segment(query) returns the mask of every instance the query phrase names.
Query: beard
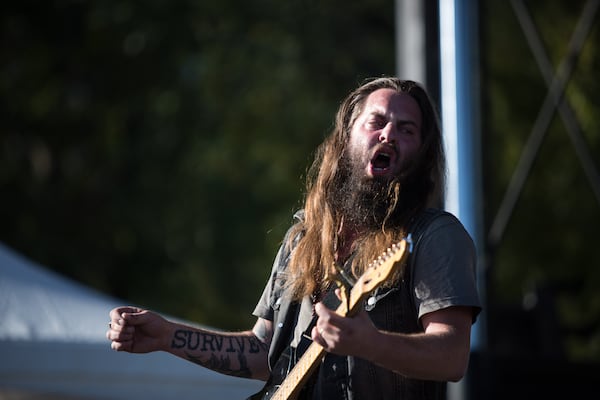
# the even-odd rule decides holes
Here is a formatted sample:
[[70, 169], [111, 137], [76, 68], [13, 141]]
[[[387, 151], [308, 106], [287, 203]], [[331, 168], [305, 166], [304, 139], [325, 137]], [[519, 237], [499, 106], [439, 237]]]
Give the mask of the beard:
[[362, 168], [346, 154], [340, 161], [340, 165], [330, 197], [332, 206], [339, 212], [345, 222], [355, 227], [372, 231], [379, 230], [390, 224], [394, 225], [400, 222], [401, 209], [400, 194], [403, 188], [404, 172], [390, 178], [382, 177], [370, 178], [364, 175]]

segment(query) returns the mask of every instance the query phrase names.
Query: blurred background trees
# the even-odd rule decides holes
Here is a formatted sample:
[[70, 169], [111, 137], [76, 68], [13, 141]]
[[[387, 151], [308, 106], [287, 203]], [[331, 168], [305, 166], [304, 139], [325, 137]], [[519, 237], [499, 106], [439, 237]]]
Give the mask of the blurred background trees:
[[0, 147], [1, 240], [31, 258], [73, 278], [131, 302], [204, 323], [229, 328], [247, 328], [254, 305], [260, 295], [279, 242], [301, 200], [304, 173], [316, 146], [330, 129], [337, 104], [349, 89], [368, 76], [394, 73], [393, 4], [387, 0], [352, 5], [341, 1], [316, 2], [242, 1], [199, 2], [193, 1], [85, 1], [11, 2], [0, 5], [3, 43], [0, 80], [2, 119]]

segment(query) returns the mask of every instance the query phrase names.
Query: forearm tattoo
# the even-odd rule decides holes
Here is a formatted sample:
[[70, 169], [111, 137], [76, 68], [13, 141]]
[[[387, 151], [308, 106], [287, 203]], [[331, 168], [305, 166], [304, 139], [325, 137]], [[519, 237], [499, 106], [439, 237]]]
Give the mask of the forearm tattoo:
[[[250, 378], [252, 374], [247, 362], [247, 355], [262, 352], [268, 352], [268, 346], [252, 336], [226, 336], [218, 334], [188, 330], [176, 330], [171, 343], [171, 348], [176, 349], [183, 349], [188, 360], [195, 363], [215, 371], [234, 376]], [[237, 359], [238, 368], [232, 367], [232, 358], [234, 354]]]

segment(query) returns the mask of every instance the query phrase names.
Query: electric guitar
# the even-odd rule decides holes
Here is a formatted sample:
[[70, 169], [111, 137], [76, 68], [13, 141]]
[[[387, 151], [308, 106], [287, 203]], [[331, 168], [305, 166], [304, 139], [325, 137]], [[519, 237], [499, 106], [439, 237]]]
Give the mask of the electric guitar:
[[[410, 239], [410, 235], [408, 239], [404, 239], [393, 245], [385, 252], [370, 264], [360, 278], [356, 281], [349, 294], [343, 294], [343, 300], [336, 310], [337, 315], [352, 316], [358, 312], [365, 298], [376, 288], [389, 278], [405, 259], [408, 253], [406, 248]], [[250, 397], [246, 400], [292, 400], [296, 399], [313, 372], [315, 371], [325, 354], [325, 349], [315, 342], [311, 342], [307, 349], [291, 370], [284, 367], [284, 372], [290, 370], [286, 377], [282, 374], [272, 375], [261, 391]], [[278, 370], [281, 363], [291, 365], [292, 361], [289, 354], [283, 354], [273, 370]]]

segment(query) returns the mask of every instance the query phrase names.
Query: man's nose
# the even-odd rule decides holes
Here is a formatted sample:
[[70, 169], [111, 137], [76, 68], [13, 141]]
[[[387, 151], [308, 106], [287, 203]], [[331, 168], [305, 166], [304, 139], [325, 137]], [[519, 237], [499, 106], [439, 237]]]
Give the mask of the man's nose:
[[394, 143], [396, 139], [396, 133], [397, 133], [393, 123], [392, 122], [388, 122], [381, 131], [379, 137], [379, 141], [383, 143]]

